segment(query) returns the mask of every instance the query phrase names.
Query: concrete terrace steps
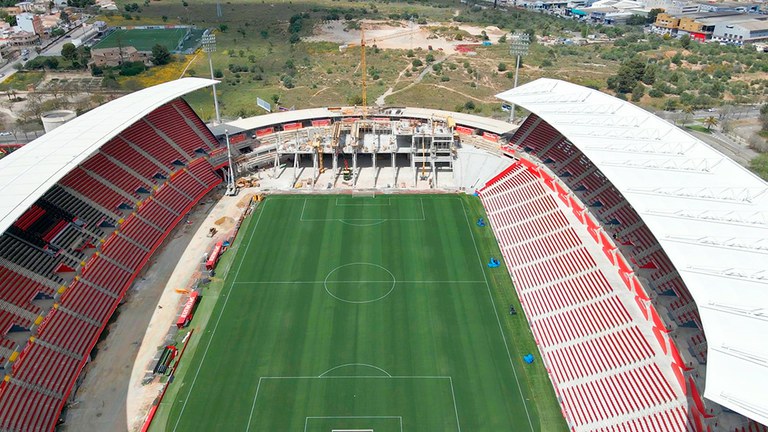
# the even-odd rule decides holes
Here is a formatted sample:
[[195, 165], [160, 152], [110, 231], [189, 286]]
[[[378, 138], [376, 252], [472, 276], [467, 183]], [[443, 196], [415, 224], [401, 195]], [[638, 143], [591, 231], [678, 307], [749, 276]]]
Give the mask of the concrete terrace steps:
[[187, 162], [191, 161], [192, 157], [161, 130], [153, 124], [147, 119], [142, 120], [159, 136], [179, 153], [185, 158]]
[[[150, 252], [150, 249], [129, 237], [124, 235], [120, 231], [115, 234], [120, 237], [122, 239], [138, 247], [142, 250], [146, 252]], [[145, 222], [149, 223], [150, 222], [144, 221]]]
[[60, 188], [69, 194], [82, 201], [88, 205], [94, 208], [102, 213], [113, 217], [113, 219], [118, 219], [122, 216], [117, 209], [111, 210], [92, 200], [84, 195], [73, 189], [69, 187], [58, 184]]
[[[635, 420], [641, 420], [641, 424], [644, 423], [644, 427], [639, 425], [640, 429], [633, 425], [631, 429], [623, 429], [634, 432], [660, 432], [660, 429], [650, 425], [646, 422], [642, 422], [642, 419], [652, 416], [654, 414], [661, 414], [669, 411], [680, 410], [681, 401], [676, 399], [655, 405], [649, 408], [644, 408], [618, 417], [585, 424], [579, 426], [575, 431], [599, 431], [603, 428], [615, 428], [617, 420], [621, 423], [629, 423]], [[682, 429], [680, 430], [671, 429], [663, 432], [683, 432], [687, 430], [692, 431], [694, 429]]]
[[[179, 188], [171, 182], [167, 182], [169, 183], [166, 183], [165, 187], [169, 187], [174, 190], [180, 194], [185, 198], [188, 200], [192, 200], [192, 197], [191, 197], [184, 191]], [[178, 215], [178, 212], [173, 212], [177, 215]]]
[[79, 280], [79, 282], [100, 292], [106, 295], [115, 299], [117, 299], [120, 297], [117, 294], [100, 286], [81, 277]]
[[171, 105], [173, 109], [177, 111], [184, 120], [187, 125], [196, 133], [207, 146], [210, 151], [216, 147], [214, 143], [210, 142], [209, 137], [205, 135], [193, 121], [189, 119], [181, 109], [179, 109], [176, 103]]
[[76, 312], [64, 306], [59, 305], [57, 309], [60, 312], [66, 313], [92, 325], [97, 327], [101, 327], [102, 323], [92, 319], [82, 314]]
[[197, 182], [201, 185], [207, 188], [208, 184], [207, 184], [195, 175], [192, 171], [187, 168], [184, 168], [184, 171]]
[[63, 395], [59, 393], [38, 385], [31, 384], [13, 377], [10, 377], [9, 382], [17, 385], [28, 390], [34, 391], [56, 399], [62, 399]]
[[[515, 270], [520, 270], [520, 269], [541, 264], [546, 264], [553, 259], [552, 258], [569, 256], [574, 252], [586, 250], [583, 246], [579, 245], [580, 246], [575, 246], [568, 249], [562, 249], [551, 253], [542, 257], [537, 257], [523, 264], [517, 265], [512, 268]], [[571, 278], [581, 273], [591, 271], [597, 268], [595, 265], [590, 267], [584, 268], [578, 273], [572, 273], [565, 279]], [[538, 237], [540, 238], [548, 237], [550, 235], [544, 234]], [[554, 280], [556, 283], [557, 279]]]
[[26, 319], [33, 323], [33, 326], [40, 314], [35, 313], [13, 303], [0, 299], [0, 309], [4, 310], [18, 316]]
[[1, 265], [15, 272], [32, 280], [48, 287], [55, 291], [61, 287], [61, 284], [58, 283], [39, 274], [29, 270], [21, 266], [2, 257], [0, 257], [0, 265]]
[[[481, 197], [522, 301], [550, 375], [557, 389], [570, 426], [574, 431], [613, 430], [624, 423], [633, 425], [628, 430], [638, 430], [633, 422], [638, 419], [651, 431], [660, 431], [672, 421], [665, 418], [671, 410], [684, 410], [685, 398], [674, 388], [666, 357], [661, 355], [651, 332], [642, 326], [647, 324], [638, 311], [632, 312], [626, 308], [637, 307], [626, 298], [626, 290], [613, 272], [607, 272], [608, 259], [597, 251], [593, 240], [569, 209], [555, 196], [555, 207], [534, 207], [540, 198], [552, 194], [539, 178], [524, 170], [512, 171], [482, 192]], [[547, 266], [568, 266], [568, 272], [543, 273]], [[592, 360], [579, 357], [585, 350], [607, 357]], [[574, 247], [573, 236], [566, 241], [562, 236], [572, 227], [579, 245]], [[600, 273], [603, 283], [583, 292], [577, 291], [597, 282], [595, 272]], [[541, 214], [564, 214], [567, 221], [564, 227], [562, 219], [549, 218]], [[606, 400], [601, 402], [592, 401], [599, 392], [605, 391]], [[567, 255], [582, 250], [592, 259], [581, 259], [581, 255]], [[518, 235], [504, 235], [518, 226]], [[539, 184], [540, 193], [534, 192], [533, 184]], [[524, 269], [523, 280], [515, 276]], [[499, 225], [497, 219], [507, 221], [506, 225]], [[535, 226], [525, 223], [538, 221]], [[557, 137], [550, 145], [557, 145]], [[525, 188], [525, 193], [515, 193]]]
[[101, 257], [101, 258], [105, 260], [111, 264], [127, 272], [132, 273], [133, 273], [133, 269], [129, 268], [118, 262], [109, 256], [103, 253], [102, 252]]
[[92, 171], [82, 168], [84, 172], [101, 183], [122, 196], [131, 202], [135, 204], [139, 199], [134, 195], [118, 187], [114, 184], [108, 180], [100, 176], [96, 173]]
[[[515, 220], [515, 222], [501, 226], [497, 229], [501, 230], [505, 230], [514, 228], [526, 223], [535, 221], [543, 219], [547, 216], [557, 213], [559, 213], [559, 209], [553, 209], [545, 212], [539, 213], [536, 216], [525, 219], [519, 219]], [[549, 233], [540, 235], [543, 237], [549, 235]]]
[[33, 342], [40, 345], [53, 351], [70, 357], [76, 360], [82, 360], [83, 356], [81, 355], [60, 347], [52, 343], [50, 343], [39, 337]]
[[147, 159], [159, 169], [161, 173], [169, 174], [171, 170], [166, 166], [160, 162], [158, 160], [136, 144], [128, 140], [121, 135], [119, 135], [121, 139], [127, 143], [131, 148], [143, 156]]
[[150, 179], [140, 174], [127, 165], [121, 162], [117, 159], [110, 155], [103, 152], [99, 152], [110, 161], [141, 181], [146, 185], [149, 190], [157, 184]]

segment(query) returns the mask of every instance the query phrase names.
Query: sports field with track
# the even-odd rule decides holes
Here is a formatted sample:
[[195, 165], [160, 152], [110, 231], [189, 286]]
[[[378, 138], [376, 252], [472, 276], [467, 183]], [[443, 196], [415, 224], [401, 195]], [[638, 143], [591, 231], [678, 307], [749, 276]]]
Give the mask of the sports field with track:
[[[182, 361], [182, 367], [160, 408], [152, 431], [274, 431], [477, 432], [562, 430], [565, 426], [542, 364], [525, 365], [521, 356], [536, 350], [506, 269], [486, 267], [491, 256], [501, 258], [490, 227], [478, 227], [474, 221], [484, 215], [478, 199], [462, 195], [289, 195], [267, 197], [242, 227], [218, 294], [203, 292], [203, 302], [215, 302], [207, 321], [196, 323], [195, 345]], [[507, 312], [513, 303], [519, 312], [515, 317]]]
[[170, 51], [174, 51], [179, 43], [186, 34], [188, 30], [185, 28], [164, 28], [162, 29], [117, 29], [105, 37], [99, 42], [92, 47], [95, 49], [121, 47], [133, 46], [139, 51], [151, 51], [153, 46], [157, 44], [163, 45]]

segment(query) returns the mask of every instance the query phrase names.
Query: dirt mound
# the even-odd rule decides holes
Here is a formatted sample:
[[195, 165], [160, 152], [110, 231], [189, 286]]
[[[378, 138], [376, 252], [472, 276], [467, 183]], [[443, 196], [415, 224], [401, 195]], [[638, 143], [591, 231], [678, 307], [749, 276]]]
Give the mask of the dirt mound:
[[219, 226], [226, 225], [224, 224], [229, 225], [234, 223], [234, 219], [230, 217], [222, 217], [215, 221], [214, 224]]
[[240, 208], [244, 208], [248, 206], [250, 202], [254, 195], [255, 194], [247, 194], [237, 203], [237, 207]]

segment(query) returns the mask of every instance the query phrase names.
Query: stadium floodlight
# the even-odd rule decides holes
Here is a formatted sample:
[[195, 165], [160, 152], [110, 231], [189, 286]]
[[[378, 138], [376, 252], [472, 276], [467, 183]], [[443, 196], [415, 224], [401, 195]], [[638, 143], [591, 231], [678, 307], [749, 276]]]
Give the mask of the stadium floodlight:
[[226, 128], [224, 131], [229, 163], [228, 172], [227, 190], [226, 194], [230, 196], [236, 195], [237, 191], [235, 186], [234, 177], [234, 169], [232, 156], [231, 145], [229, 136], [229, 132]]
[[[510, 55], [516, 56], [516, 64], [515, 69], [514, 84], [513, 88], [517, 88], [520, 62], [522, 56], [527, 55], [530, 44], [530, 37], [527, 33], [515, 32], [510, 36]], [[510, 111], [510, 122], [514, 122], [515, 110], [515, 104], [512, 104]]]
[[[211, 77], [212, 81], [214, 78], [214, 72], [212, 62], [211, 53], [216, 51], [216, 42], [215, 35], [211, 33], [207, 33], [201, 37], [202, 44], [202, 48], [205, 53], [207, 53], [209, 62]], [[214, 83], [213, 88], [213, 94], [215, 109], [216, 120], [216, 124], [221, 124], [219, 108], [217, 97], [216, 89], [216, 85]]]

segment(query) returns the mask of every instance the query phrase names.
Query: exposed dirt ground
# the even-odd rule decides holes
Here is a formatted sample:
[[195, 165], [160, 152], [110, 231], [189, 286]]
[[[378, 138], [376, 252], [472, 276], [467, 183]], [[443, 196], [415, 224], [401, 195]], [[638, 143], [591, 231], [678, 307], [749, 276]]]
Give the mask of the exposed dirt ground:
[[[215, 190], [202, 200], [188, 216], [188, 223], [182, 221], [147, 265], [147, 270], [130, 289], [97, 347], [97, 353], [93, 361], [85, 368], [83, 381], [76, 394], [76, 401], [66, 410], [66, 423], [59, 429], [63, 431], [113, 431], [136, 430], [141, 427], [148, 408], [160, 387], [157, 383], [142, 385], [145, 372], [152, 367], [152, 360], [174, 325], [176, 316], [185, 298], [176, 289], [184, 288], [197, 268], [200, 257], [218, 237], [210, 238], [205, 235], [217, 219], [222, 219], [226, 226], [234, 223], [232, 216], [241, 212], [236, 206], [238, 198], [223, 201]], [[216, 227], [223, 237], [226, 230]]]
[[[453, 53], [458, 45], [474, 44], [479, 43], [479, 39], [452, 40], [434, 35], [436, 34], [429, 29], [440, 24], [419, 25], [414, 23], [389, 21], [385, 22], [373, 21], [365, 21], [361, 23], [365, 30], [366, 43], [384, 49], [427, 49], [430, 45], [435, 50], [443, 50], [448, 53]], [[305, 39], [311, 41], [319, 41], [334, 42], [340, 45], [359, 45], [361, 38], [361, 30], [345, 30], [346, 21], [331, 21], [315, 27], [313, 36]], [[488, 27], [484, 28], [467, 25], [458, 25], [459, 30], [463, 30], [475, 36], [479, 36], [484, 30], [492, 43], [497, 43], [499, 38], [506, 33], [496, 27]]]

